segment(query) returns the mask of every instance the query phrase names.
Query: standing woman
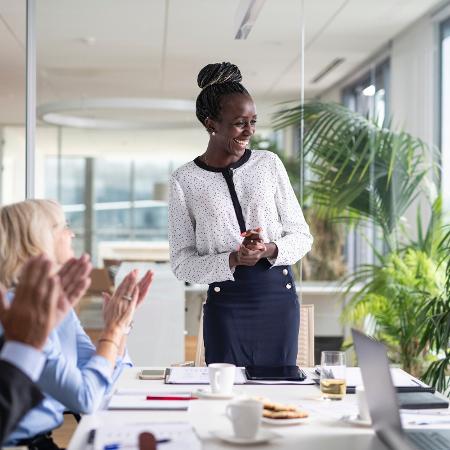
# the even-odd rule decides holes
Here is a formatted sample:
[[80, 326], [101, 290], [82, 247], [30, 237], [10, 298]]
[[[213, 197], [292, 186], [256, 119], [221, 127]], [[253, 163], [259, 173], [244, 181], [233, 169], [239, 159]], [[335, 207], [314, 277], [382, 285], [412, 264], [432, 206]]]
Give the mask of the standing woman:
[[249, 93], [241, 83], [242, 78], [238, 67], [227, 62], [206, 65], [200, 72], [197, 80], [201, 91], [196, 102], [196, 116], [209, 134], [209, 141], [206, 151], [200, 156], [176, 170], [172, 175], [169, 208], [169, 236], [172, 268], [177, 278], [188, 282], [210, 284], [204, 309], [204, 335], [206, 363], [227, 362], [242, 366], [276, 366], [296, 364], [299, 326], [299, 304], [290, 265], [301, 259], [311, 248], [312, 238], [282, 163], [274, 152], [249, 150], [249, 141], [255, 131], [257, 117], [254, 103]]

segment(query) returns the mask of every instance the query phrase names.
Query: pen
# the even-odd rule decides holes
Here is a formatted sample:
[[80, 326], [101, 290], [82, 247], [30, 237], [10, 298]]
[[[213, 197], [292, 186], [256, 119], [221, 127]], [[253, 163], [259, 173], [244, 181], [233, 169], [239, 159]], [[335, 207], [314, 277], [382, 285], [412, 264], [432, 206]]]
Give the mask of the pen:
[[198, 399], [198, 397], [190, 396], [156, 396], [148, 395], [146, 398], [146, 400], [176, 400], [180, 401], [181, 400], [194, 400]]
[[[119, 443], [111, 443], [113, 444], [108, 444], [103, 447], [103, 450], [118, 450], [122, 448], [124, 448], [131, 447], [126, 445], [122, 445]], [[165, 438], [167, 439], [162, 439], [156, 440], [156, 444], [162, 444], [166, 443], [171, 442], [171, 439], [169, 439]], [[135, 446], [131, 446], [133, 448], [135, 448]]]
[[418, 425], [416, 426], [425, 425], [444, 424], [450, 424], [450, 420], [441, 419], [439, 420], [431, 420], [427, 421], [427, 420], [408, 421], [408, 424], [411, 425]]
[[91, 429], [88, 434], [87, 443], [87, 448], [92, 449], [94, 448], [94, 444], [96, 432], [96, 429]]

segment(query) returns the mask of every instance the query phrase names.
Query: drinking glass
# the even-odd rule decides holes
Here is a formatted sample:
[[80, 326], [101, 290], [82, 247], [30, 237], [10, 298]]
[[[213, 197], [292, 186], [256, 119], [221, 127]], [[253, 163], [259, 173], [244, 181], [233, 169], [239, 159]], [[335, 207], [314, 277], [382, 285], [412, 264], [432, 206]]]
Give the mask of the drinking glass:
[[323, 351], [321, 354], [320, 388], [322, 394], [322, 398], [332, 400], [342, 400], [346, 392], [346, 360], [344, 352], [336, 351]]

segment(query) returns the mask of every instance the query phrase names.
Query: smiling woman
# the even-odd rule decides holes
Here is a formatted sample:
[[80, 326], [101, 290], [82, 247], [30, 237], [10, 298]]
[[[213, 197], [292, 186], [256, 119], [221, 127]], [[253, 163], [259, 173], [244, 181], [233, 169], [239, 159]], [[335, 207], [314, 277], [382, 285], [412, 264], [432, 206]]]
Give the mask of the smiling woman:
[[199, 73], [198, 84], [202, 90], [196, 101], [197, 117], [210, 135], [206, 151], [200, 156], [176, 170], [172, 175], [169, 208], [169, 237], [172, 268], [178, 278], [188, 282], [209, 284], [207, 300], [204, 310], [205, 363], [225, 362], [243, 366], [279, 366], [296, 364], [299, 326], [299, 304], [290, 267], [311, 249], [312, 239], [284, 167], [279, 158], [273, 152], [249, 150], [249, 143], [256, 126], [256, 109], [252, 98], [241, 82], [242, 78], [239, 69], [230, 63], [207, 64]]

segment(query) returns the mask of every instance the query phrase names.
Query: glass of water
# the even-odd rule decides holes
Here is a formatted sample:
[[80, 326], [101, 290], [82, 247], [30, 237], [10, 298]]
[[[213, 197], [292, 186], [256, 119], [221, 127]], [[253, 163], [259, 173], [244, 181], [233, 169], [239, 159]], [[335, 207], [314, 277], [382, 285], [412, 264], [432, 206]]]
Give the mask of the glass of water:
[[340, 351], [323, 351], [321, 354], [320, 388], [322, 394], [322, 398], [332, 400], [342, 400], [346, 392], [346, 362], [345, 353]]

